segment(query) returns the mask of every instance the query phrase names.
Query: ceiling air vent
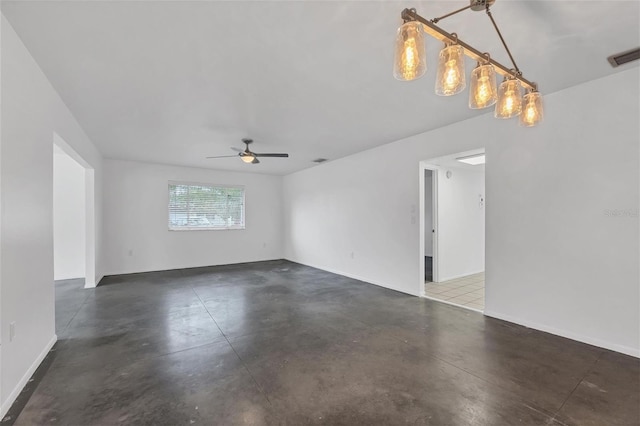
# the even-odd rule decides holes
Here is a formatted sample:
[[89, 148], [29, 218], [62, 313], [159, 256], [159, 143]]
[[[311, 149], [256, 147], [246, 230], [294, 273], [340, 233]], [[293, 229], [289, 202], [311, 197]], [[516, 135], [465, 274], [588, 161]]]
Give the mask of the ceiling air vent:
[[630, 50], [613, 55], [607, 58], [609, 62], [613, 67], [617, 67], [624, 64], [640, 59], [640, 48], [637, 48]]
[[328, 161], [328, 159], [324, 158], [318, 158], [312, 161], [315, 163], [319, 163], [318, 164]]

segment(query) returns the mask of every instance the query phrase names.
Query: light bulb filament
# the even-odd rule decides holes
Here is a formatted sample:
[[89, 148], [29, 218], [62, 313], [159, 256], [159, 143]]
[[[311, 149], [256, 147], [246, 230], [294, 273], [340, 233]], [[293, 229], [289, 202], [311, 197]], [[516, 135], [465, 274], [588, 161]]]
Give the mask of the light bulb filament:
[[452, 60], [447, 62], [447, 68], [445, 82], [445, 87], [450, 90], [454, 88], [459, 82], [459, 74], [456, 67], [456, 61]]
[[415, 78], [418, 65], [415, 38], [409, 38], [405, 41], [405, 45], [404, 52], [402, 58], [402, 74], [404, 75], [405, 79], [410, 80]]

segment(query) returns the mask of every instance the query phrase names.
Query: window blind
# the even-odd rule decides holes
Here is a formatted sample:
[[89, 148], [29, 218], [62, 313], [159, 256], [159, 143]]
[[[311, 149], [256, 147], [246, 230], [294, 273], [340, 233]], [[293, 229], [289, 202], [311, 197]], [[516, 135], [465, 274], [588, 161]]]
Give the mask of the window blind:
[[222, 229], [245, 229], [244, 187], [221, 186], [198, 184], [177, 183], [169, 182], [169, 219], [168, 224], [170, 230]]

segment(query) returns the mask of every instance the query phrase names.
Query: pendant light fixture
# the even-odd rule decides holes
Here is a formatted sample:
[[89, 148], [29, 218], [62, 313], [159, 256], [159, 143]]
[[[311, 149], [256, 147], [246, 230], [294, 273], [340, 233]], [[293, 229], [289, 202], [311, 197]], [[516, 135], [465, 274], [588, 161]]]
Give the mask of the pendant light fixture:
[[[496, 74], [494, 68], [489, 62], [482, 63], [478, 61], [476, 68], [472, 71], [471, 78], [469, 95], [469, 107], [472, 109], [479, 109], [488, 107], [493, 105], [497, 102]], [[489, 54], [487, 54], [487, 59], [489, 58]]]
[[538, 91], [534, 89], [527, 92], [523, 98], [523, 103], [522, 110], [519, 121], [521, 126], [528, 127], [532, 127], [539, 123], [543, 117], [543, 112], [542, 97]]
[[[440, 52], [435, 84], [436, 95], [449, 96], [462, 92], [466, 85], [464, 58], [465, 54], [478, 62], [471, 74], [470, 79], [469, 108], [474, 109], [486, 108], [495, 104], [495, 118], [510, 118], [520, 115], [519, 121], [522, 126], [531, 127], [540, 123], [543, 117], [542, 95], [538, 92], [537, 85], [523, 77], [492, 15], [490, 8], [496, 0], [470, 0], [469, 5], [442, 16], [428, 20], [417, 14], [416, 9], [403, 9], [401, 16], [404, 22], [398, 30], [397, 35], [394, 68], [394, 77], [399, 80], [410, 81], [421, 77], [427, 71], [424, 33], [444, 42], [445, 46]], [[483, 53], [469, 44], [459, 39], [456, 33], [450, 33], [435, 25], [441, 20], [468, 9], [475, 11], [485, 11], [498, 35], [512, 63], [512, 67], [508, 67], [492, 59], [488, 53]], [[502, 75], [505, 79], [496, 90], [496, 74]], [[522, 88], [526, 89], [526, 95], [522, 98]]]
[[395, 60], [394, 63], [394, 77], [399, 80], [404, 81], [410, 81], [421, 77], [426, 71], [426, 61], [424, 37], [422, 26], [418, 21], [407, 21], [397, 31]]
[[436, 79], [435, 94], [442, 96], [449, 96], [454, 95], [462, 91], [466, 87], [464, 61], [464, 48], [455, 43], [446, 45], [439, 53], [439, 61]]
[[515, 79], [506, 77], [501, 84], [498, 91], [498, 97], [494, 114], [496, 118], [506, 119], [514, 117], [521, 113], [522, 103], [522, 96], [519, 82]]

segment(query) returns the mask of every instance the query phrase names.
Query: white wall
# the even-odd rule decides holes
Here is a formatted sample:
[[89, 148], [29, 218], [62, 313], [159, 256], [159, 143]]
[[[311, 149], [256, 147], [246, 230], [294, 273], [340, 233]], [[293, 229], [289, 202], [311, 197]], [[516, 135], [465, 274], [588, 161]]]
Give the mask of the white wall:
[[[53, 147], [54, 133], [58, 134], [95, 169], [97, 189], [94, 202], [100, 211], [100, 178], [101, 156], [63, 103], [3, 15], [1, 22], [1, 135], [0, 196], [2, 207], [0, 218], [1, 283], [0, 292], [0, 336], [2, 340], [1, 350], [0, 415], [4, 414], [56, 339], [54, 329], [53, 242]], [[9, 322], [16, 322], [16, 339], [9, 341]], [[100, 230], [98, 220], [96, 227], [96, 249], [99, 253]]]
[[[435, 260], [438, 264], [438, 281], [444, 281], [484, 271], [485, 255], [485, 208], [479, 204], [479, 196], [485, 194], [484, 173], [456, 168], [443, 168], [433, 172], [438, 174], [437, 182], [438, 212], [438, 252]], [[447, 171], [451, 171], [450, 178], [445, 177]], [[425, 190], [427, 185], [425, 181]]]
[[[108, 274], [114, 274], [238, 263], [282, 258], [282, 206], [281, 177], [251, 173], [242, 173], [160, 165], [127, 161], [105, 160], [104, 202], [105, 250], [105, 261]], [[168, 181], [181, 181], [245, 186], [246, 230], [224, 230], [168, 231]]]
[[486, 169], [486, 314], [638, 356], [640, 352], [638, 244], [639, 227], [638, 216], [607, 216], [606, 210], [629, 209], [637, 212], [639, 205], [639, 72], [638, 67], [546, 96], [546, 120], [541, 126], [529, 129], [519, 128], [514, 120], [495, 120], [490, 113], [286, 176], [284, 180], [286, 258], [419, 296], [422, 282], [419, 247], [423, 242], [414, 216], [419, 200], [419, 160], [485, 147], [488, 161]]
[[425, 218], [424, 237], [424, 250], [425, 256], [433, 257], [433, 231], [434, 227], [433, 220], [433, 181], [432, 176], [433, 172], [430, 170], [425, 170], [424, 193], [425, 206], [424, 213]]
[[60, 148], [54, 147], [53, 166], [53, 191], [54, 245], [54, 280], [81, 278], [85, 276], [86, 245], [85, 170], [82, 166], [65, 153]]

